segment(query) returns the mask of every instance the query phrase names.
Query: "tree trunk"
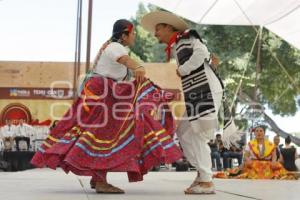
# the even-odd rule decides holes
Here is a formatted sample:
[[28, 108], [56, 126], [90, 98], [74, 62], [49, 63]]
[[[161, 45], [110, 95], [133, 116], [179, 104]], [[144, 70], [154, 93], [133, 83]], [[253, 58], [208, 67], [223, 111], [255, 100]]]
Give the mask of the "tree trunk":
[[264, 119], [265, 119], [267, 123], [271, 126], [272, 130], [278, 135], [284, 138], [287, 138], [285, 137], [290, 136], [292, 142], [298, 145], [299, 147], [300, 145], [300, 138], [294, 136], [286, 132], [279, 128], [277, 124], [264, 112], [263, 113]]
[[292, 142], [299, 146], [300, 146], [300, 138], [294, 136], [289, 133], [286, 132], [279, 128], [275, 121], [269, 116], [265, 113], [263, 105], [260, 104], [254, 101], [246, 94], [241, 92], [240, 94], [239, 92], [239, 99], [241, 102], [250, 104], [255, 105], [255, 108], [258, 109], [259, 109], [260, 106], [261, 115], [262, 114], [264, 119], [270, 126], [273, 131], [280, 136], [284, 138], [285, 138], [288, 136], [290, 136]]

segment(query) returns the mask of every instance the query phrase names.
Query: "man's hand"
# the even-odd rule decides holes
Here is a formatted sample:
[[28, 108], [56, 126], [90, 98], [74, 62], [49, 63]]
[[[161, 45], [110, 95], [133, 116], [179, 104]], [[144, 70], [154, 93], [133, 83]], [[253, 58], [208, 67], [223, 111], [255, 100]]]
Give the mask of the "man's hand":
[[178, 128], [182, 121], [180, 119], [176, 119], [175, 124], [177, 128]]
[[215, 71], [216, 69], [217, 71], [218, 66], [220, 62], [219, 58], [214, 54], [211, 54], [211, 65]]

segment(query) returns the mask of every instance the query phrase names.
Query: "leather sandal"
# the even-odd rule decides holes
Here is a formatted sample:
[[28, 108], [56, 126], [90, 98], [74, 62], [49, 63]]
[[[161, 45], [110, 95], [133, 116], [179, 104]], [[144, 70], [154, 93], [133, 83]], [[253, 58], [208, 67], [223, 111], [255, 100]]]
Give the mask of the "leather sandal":
[[95, 189], [96, 185], [96, 180], [95, 182], [92, 178], [90, 181], [90, 185], [91, 189]]
[[108, 194], [124, 194], [125, 192], [125, 191], [121, 189], [110, 184], [101, 182], [97, 182], [95, 188], [97, 193]]
[[187, 189], [183, 192], [187, 195], [196, 195], [211, 194], [215, 194], [215, 189], [213, 185], [209, 187], [205, 187], [201, 186], [203, 184], [199, 183], [198, 184], [194, 183], [196, 184], [193, 183], [190, 188]]

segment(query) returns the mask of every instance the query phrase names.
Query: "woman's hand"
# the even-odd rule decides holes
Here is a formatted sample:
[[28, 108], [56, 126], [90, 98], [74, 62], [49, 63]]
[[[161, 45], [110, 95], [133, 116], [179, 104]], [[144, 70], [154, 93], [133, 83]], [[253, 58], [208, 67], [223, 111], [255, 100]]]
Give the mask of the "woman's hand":
[[252, 160], [250, 159], [246, 159], [245, 162], [245, 166], [249, 168], [249, 166], [250, 168], [252, 164]]
[[134, 78], [138, 81], [136, 82], [141, 82], [145, 80], [145, 75], [146, 73], [144, 67], [140, 66], [133, 70], [133, 74]]
[[177, 68], [176, 73], [178, 77], [181, 77], [180, 73]]
[[145, 80], [145, 75], [146, 73], [144, 67], [140, 65], [134, 60], [127, 55], [125, 55], [121, 57], [116, 61], [119, 62], [119, 63], [124, 65], [128, 68], [131, 69], [133, 73], [133, 77], [138, 81], [136, 82], [140, 82]]
[[275, 170], [277, 168], [276, 161], [272, 161], [271, 164], [272, 171], [273, 170]]

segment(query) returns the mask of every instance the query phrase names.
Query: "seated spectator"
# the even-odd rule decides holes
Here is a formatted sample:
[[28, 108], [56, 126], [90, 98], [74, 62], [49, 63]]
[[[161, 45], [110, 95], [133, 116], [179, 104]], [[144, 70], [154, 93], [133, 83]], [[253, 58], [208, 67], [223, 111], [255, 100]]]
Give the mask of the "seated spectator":
[[242, 163], [243, 154], [243, 150], [242, 147], [236, 147], [236, 146], [232, 144], [233, 145], [231, 145], [229, 150], [224, 152], [223, 155], [223, 163], [224, 169], [230, 168], [232, 167], [231, 164], [231, 159], [237, 159], [238, 161], [239, 167]]
[[11, 151], [13, 148], [13, 143], [16, 133], [16, 126], [12, 124], [12, 120], [8, 119], [6, 121], [6, 125], [1, 128], [0, 133], [2, 134], [0, 134], [3, 141], [4, 149], [6, 151]]
[[258, 179], [295, 179], [295, 176], [288, 173], [280, 163], [276, 161], [276, 153], [274, 144], [265, 138], [265, 127], [261, 126], [257, 126], [254, 130], [255, 134], [255, 139], [251, 140], [248, 144], [245, 149], [244, 159], [244, 163], [238, 168], [228, 170], [229, 173], [219, 173], [215, 175], [215, 177], [222, 178], [230, 178], [235, 177], [233, 178]]
[[277, 134], [273, 139], [273, 142], [275, 146], [276, 154], [276, 160], [278, 161], [280, 157], [280, 152], [281, 146], [279, 145], [280, 143], [280, 138]]
[[221, 134], [217, 134], [216, 137], [215, 142], [217, 146], [219, 152], [221, 156], [222, 158], [224, 153], [224, 152], [229, 151], [224, 147], [222, 139]]
[[265, 137], [265, 127], [261, 126], [257, 126], [254, 130], [255, 135], [255, 139], [251, 140], [245, 148], [244, 163], [241, 167], [239, 178], [260, 179], [278, 179], [282, 178], [287, 177], [287, 172], [280, 163], [276, 161], [276, 156], [275, 145], [266, 138]]
[[[26, 124], [24, 119], [22, 119], [19, 121], [19, 125], [16, 128], [16, 135], [15, 139], [16, 143], [16, 147], [17, 151], [23, 150], [27, 149], [28, 151], [30, 147], [30, 135], [32, 134], [33, 130], [32, 126]], [[20, 142], [23, 142], [21, 141], [26, 142], [27, 146], [25, 147], [22, 146], [24, 145], [20, 145]]]
[[[224, 169], [232, 167], [231, 166], [230, 159], [235, 158], [239, 159], [238, 160], [239, 166], [242, 162], [243, 153], [242, 151], [242, 147], [240, 147], [238, 148], [233, 145], [232, 145], [230, 150], [226, 149], [223, 144], [221, 134], [217, 134], [216, 136], [216, 140], [215, 142], [217, 145], [219, 153], [223, 159], [223, 167]], [[242, 142], [240, 145], [241, 146], [243, 146]]]
[[215, 142], [212, 140], [210, 140], [208, 144], [210, 146], [211, 152], [211, 157], [213, 169], [215, 167], [215, 163], [214, 160], [216, 160], [217, 170], [217, 171], [221, 171], [222, 169], [221, 158], [220, 153], [218, 149], [218, 147], [216, 141]]
[[298, 158], [297, 151], [295, 147], [291, 145], [291, 138], [288, 136], [285, 140], [285, 145], [281, 150], [280, 162], [281, 162], [286, 170], [291, 171], [297, 171], [297, 168], [295, 164], [295, 160]]

